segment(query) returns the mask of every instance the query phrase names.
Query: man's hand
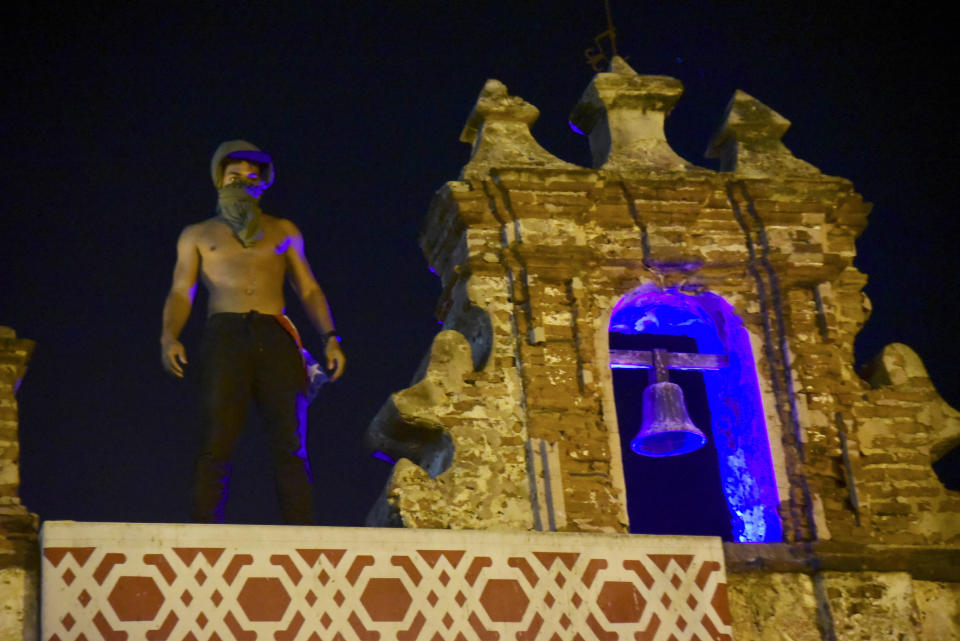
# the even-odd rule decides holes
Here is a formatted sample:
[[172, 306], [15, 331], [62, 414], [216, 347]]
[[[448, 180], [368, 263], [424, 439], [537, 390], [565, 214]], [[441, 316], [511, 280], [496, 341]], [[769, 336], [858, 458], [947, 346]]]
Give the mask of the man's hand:
[[176, 340], [166, 341], [161, 343], [161, 357], [164, 369], [177, 378], [183, 378], [184, 375], [183, 366], [187, 364], [185, 349], [182, 343]]
[[332, 337], [327, 340], [325, 347], [326, 366], [331, 381], [336, 381], [342, 374], [344, 370], [346, 359], [340, 347], [339, 341], [336, 337]]

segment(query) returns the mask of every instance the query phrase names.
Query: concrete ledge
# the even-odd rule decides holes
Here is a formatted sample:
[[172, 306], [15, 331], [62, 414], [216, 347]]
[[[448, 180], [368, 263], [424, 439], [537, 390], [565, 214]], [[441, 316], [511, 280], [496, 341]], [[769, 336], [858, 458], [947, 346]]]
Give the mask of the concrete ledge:
[[823, 571], [854, 572], [864, 571], [877, 572], [907, 572], [915, 579], [927, 581], [960, 582], [960, 547], [933, 547], [846, 543], [827, 541], [807, 544], [755, 544], [723, 543], [724, 554], [728, 571], [734, 573], [757, 572], [792, 572], [813, 573]]
[[685, 630], [682, 638], [731, 639], [722, 546], [717, 538], [405, 529], [46, 522], [42, 532], [42, 640], [144, 638], [153, 641], [218, 638], [305, 641], [339, 639], [463, 640], [581, 638], [585, 640], [620, 638], [666, 639]]

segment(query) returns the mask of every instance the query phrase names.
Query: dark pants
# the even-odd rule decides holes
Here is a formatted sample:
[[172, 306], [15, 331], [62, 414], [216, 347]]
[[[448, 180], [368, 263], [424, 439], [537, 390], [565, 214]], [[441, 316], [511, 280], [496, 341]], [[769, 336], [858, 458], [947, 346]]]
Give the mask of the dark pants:
[[277, 494], [284, 522], [291, 524], [314, 524], [312, 487], [306, 449], [306, 403], [302, 394], [305, 384], [304, 367], [298, 347], [292, 338], [272, 316], [250, 312], [215, 314], [208, 318], [201, 345], [199, 363], [201, 420], [204, 440], [196, 465], [192, 516], [195, 522], [223, 522], [234, 449], [242, 431], [251, 400], [256, 403], [267, 430], [273, 462]]

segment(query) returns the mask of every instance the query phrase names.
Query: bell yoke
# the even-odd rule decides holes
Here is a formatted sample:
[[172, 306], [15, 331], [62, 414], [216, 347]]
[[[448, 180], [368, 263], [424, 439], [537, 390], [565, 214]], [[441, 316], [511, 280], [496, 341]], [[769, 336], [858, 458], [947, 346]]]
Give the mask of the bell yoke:
[[719, 369], [730, 364], [727, 355], [668, 352], [662, 348], [650, 351], [610, 350], [610, 368], [650, 368], [650, 383], [644, 390], [642, 398], [642, 426], [629, 446], [635, 453], [652, 457], [662, 457], [682, 455], [696, 450], [706, 444], [707, 437], [691, 420], [685, 406], [683, 392], [679, 385], [669, 382], [668, 369], [702, 370]]

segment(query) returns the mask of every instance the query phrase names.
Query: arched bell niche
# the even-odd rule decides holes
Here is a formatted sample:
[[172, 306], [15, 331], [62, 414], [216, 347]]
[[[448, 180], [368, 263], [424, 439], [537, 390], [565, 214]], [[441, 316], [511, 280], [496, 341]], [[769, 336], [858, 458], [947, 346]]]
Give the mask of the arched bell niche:
[[681, 385], [693, 423], [708, 436], [708, 444], [696, 452], [661, 458], [644, 457], [633, 452], [629, 447], [641, 424], [641, 397], [648, 380], [648, 369], [622, 369], [612, 361], [613, 377], [631, 533], [716, 535], [737, 542], [772, 542], [782, 540], [776, 480], [749, 334], [729, 303], [711, 292], [690, 294], [649, 284], [625, 295], [612, 310], [609, 328], [610, 350], [651, 350], [658, 347], [673, 352], [726, 355], [729, 363], [717, 369], [691, 370], [669, 369], [670, 381]]

